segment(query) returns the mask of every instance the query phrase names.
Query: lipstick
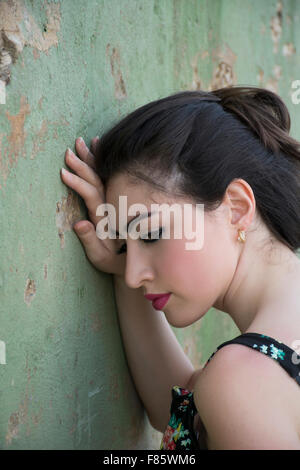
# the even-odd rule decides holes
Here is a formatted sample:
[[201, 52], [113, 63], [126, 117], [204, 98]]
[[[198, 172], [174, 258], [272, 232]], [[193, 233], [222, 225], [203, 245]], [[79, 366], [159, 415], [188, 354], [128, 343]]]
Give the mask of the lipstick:
[[148, 294], [144, 296], [149, 300], [152, 301], [152, 306], [157, 310], [162, 310], [168, 301], [171, 294], [172, 293], [169, 293], [165, 294]]

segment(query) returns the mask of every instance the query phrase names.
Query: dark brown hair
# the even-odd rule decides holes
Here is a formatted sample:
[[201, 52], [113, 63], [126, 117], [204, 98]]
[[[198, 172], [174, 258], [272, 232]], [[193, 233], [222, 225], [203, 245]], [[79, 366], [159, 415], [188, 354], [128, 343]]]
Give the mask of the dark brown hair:
[[255, 87], [234, 86], [211, 91], [188, 91], [180, 92], [144, 105], [132, 112], [104, 133], [99, 142], [96, 152], [96, 170], [106, 187], [111, 177], [124, 172], [136, 179], [142, 179], [158, 190], [191, 197], [198, 203], [203, 203], [206, 211], [213, 211], [221, 204], [227, 188], [231, 181], [237, 178], [245, 179], [251, 187], [255, 197], [257, 211], [273, 235], [293, 251], [300, 247], [300, 144], [289, 135], [290, 127], [290, 117], [287, 107], [278, 95], [268, 90]]

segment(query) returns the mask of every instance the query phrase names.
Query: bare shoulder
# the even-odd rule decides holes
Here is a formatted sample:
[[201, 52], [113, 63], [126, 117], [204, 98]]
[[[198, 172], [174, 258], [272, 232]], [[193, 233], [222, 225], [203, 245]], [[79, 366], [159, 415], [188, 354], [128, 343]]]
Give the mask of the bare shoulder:
[[239, 344], [230, 344], [220, 349], [213, 357], [199, 376], [194, 389], [194, 396], [195, 404], [208, 435], [208, 447], [212, 449], [300, 449], [300, 404], [300, 387], [275, 360], [265, 356], [261, 353]]

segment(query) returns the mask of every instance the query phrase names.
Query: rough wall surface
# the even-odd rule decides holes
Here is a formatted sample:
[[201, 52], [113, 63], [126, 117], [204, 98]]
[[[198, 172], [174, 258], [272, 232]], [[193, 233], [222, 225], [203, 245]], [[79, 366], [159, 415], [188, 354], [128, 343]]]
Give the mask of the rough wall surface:
[[[61, 182], [59, 172], [64, 163], [65, 147], [73, 148], [75, 137], [82, 136], [88, 141], [126, 113], [147, 102], [180, 90], [204, 88], [208, 90], [231, 84], [259, 85], [277, 91], [287, 103], [292, 117], [292, 134], [299, 139], [299, 108], [291, 100], [291, 83], [300, 78], [300, 3], [296, 1], [225, 0], [93, 0], [29, 1], [0, 1], [0, 225], [0, 449], [157, 449], [161, 435], [150, 427], [130, 375], [121, 341], [111, 276], [96, 271], [88, 261], [70, 225], [86, 215], [81, 199]], [[195, 367], [202, 365], [217, 345], [239, 333], [227, 315], [212, 308], [204, 318], [190, 328], [173, 329]]]

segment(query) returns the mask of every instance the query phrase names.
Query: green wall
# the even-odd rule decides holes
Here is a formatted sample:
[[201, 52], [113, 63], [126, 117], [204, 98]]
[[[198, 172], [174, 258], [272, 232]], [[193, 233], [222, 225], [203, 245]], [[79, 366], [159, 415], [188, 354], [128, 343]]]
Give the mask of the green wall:
[[[4, 1], [0, 2], [0, 55], [0, 366], [0, 449], [158, 449], [161, 435], [150, 427], [130, 375], [121, 341], [111, 276], [97, 271], [88, 261], [71, 224], [86, 215], [83, 201], [62, 183], [59, 174], [64, 165], [64, 152], [67, 147], [74, 148], [75, 137], [81, 136], [88, 141], [126, 113], [147, 102], [180, 90], [203, 88], [207, 90], [232, 84], [259, 85], [276, 91], [284, 98], [290, 110], [293, 124], [292, 134], [299, 139], [299, 107], [291, 102], [292, 81], [300, 78], [300, 2], [289, 0], [282, 2], [270, 0], [113, 0]], [[204, 319], [186, 329], [173, 329], [195, 367], [202, 365], [218, 344], [237, 335], [238, 331], [226, 314], [211, 309]]]

